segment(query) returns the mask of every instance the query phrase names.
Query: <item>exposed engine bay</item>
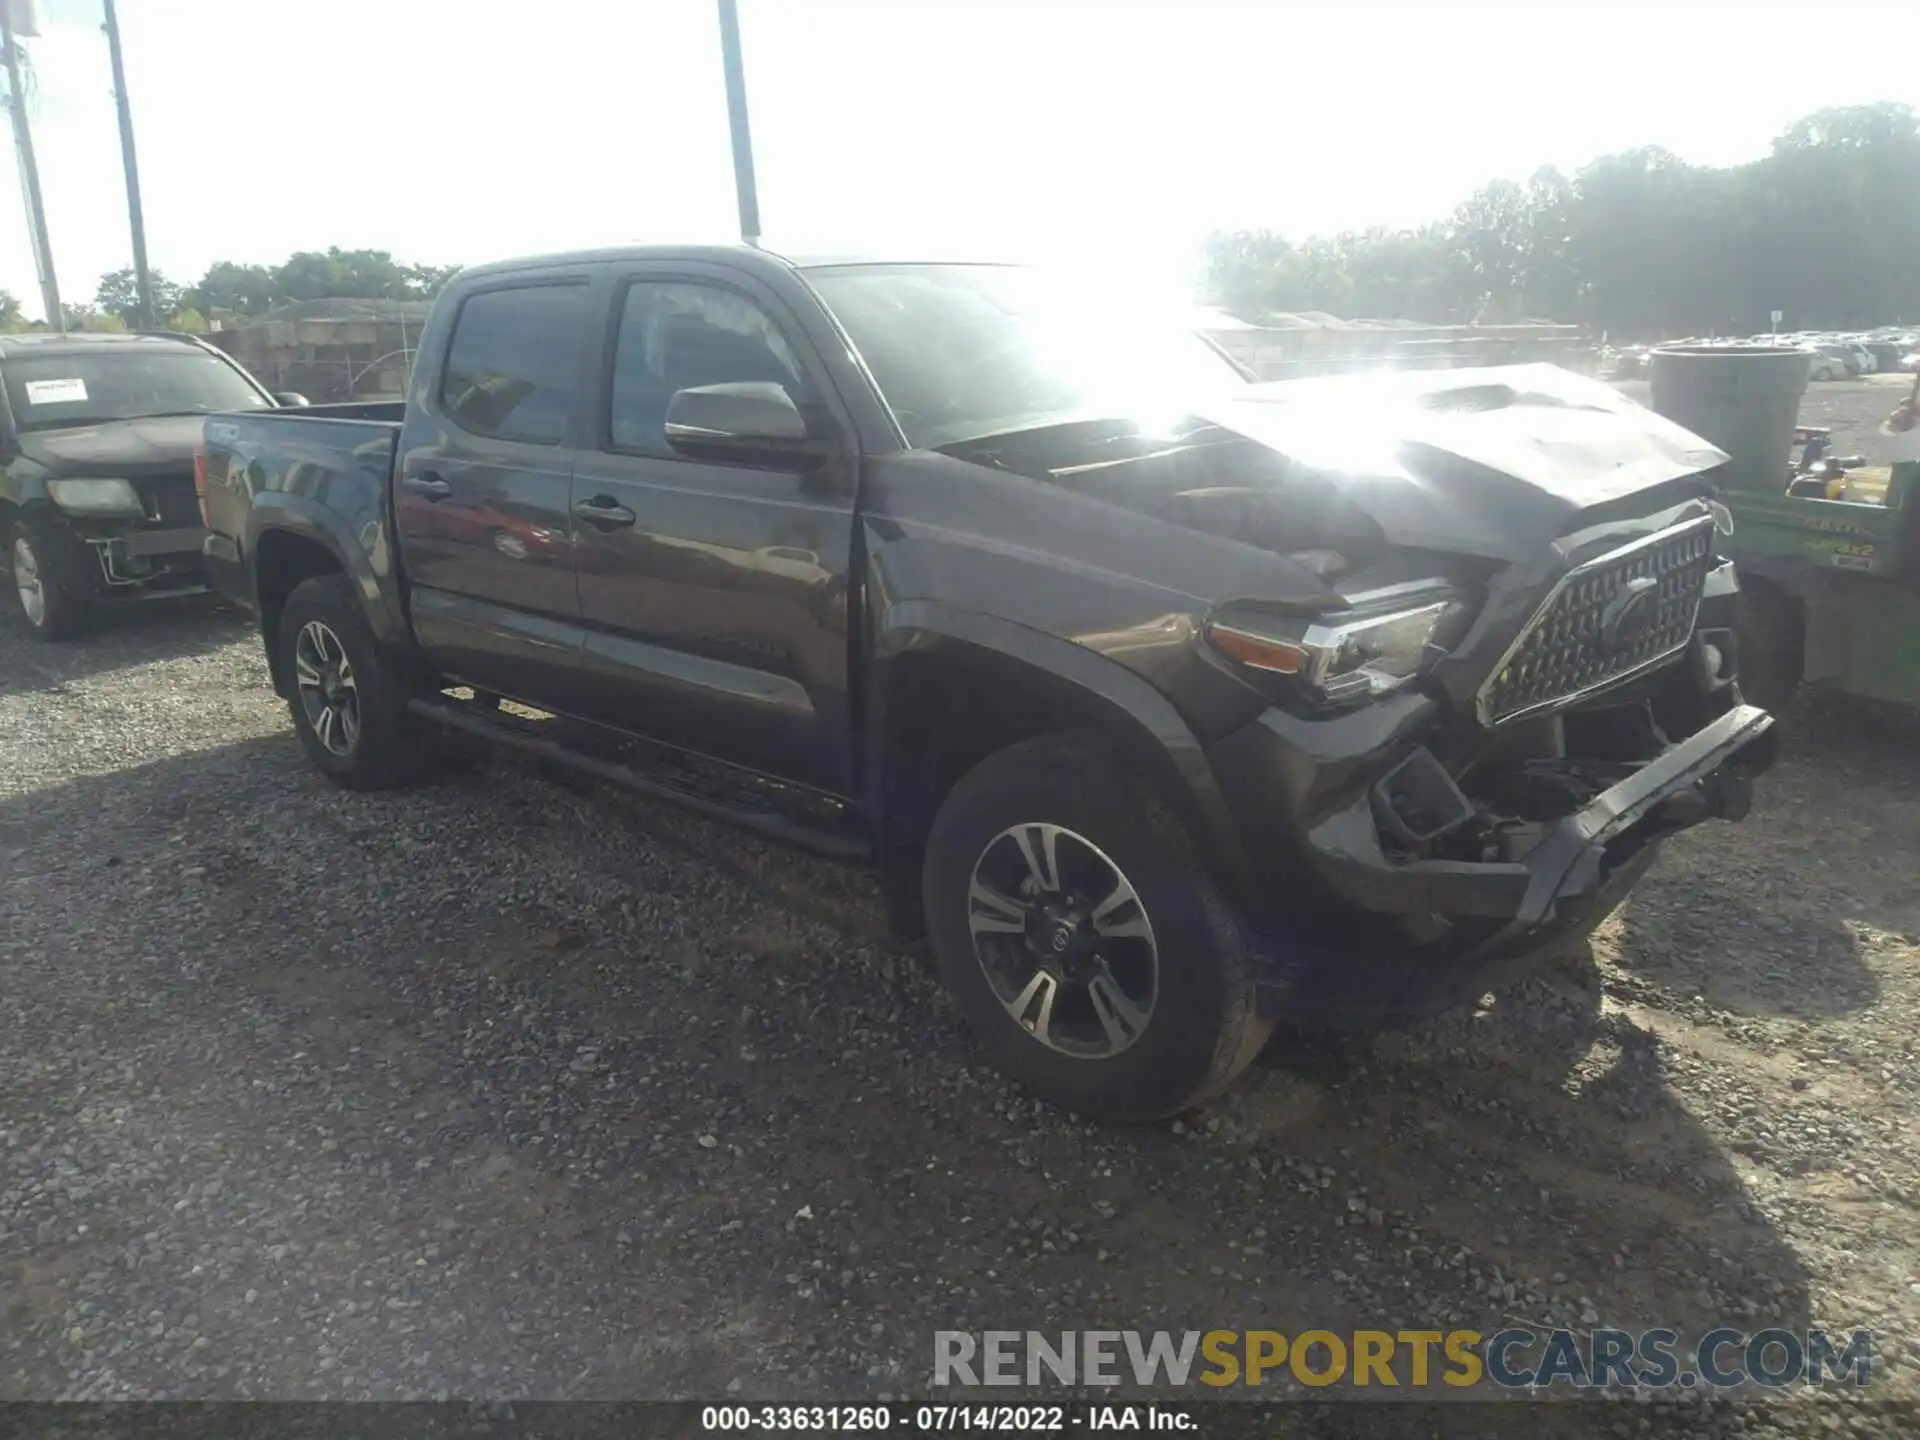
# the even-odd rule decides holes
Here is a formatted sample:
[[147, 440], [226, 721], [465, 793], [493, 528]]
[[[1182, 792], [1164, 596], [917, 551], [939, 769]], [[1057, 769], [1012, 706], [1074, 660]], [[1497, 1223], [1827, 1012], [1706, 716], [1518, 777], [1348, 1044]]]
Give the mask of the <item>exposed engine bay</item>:
[[[1625, 784], [1657, 762], [1669, 763], [1678, 746], [1738, 706], [1732, 675], [1708, 674], [1714, 644], [1697, 643], [1685, 658], [1645, 676], [1633, 695], [1520, 722], [1443, 761], [1423, 746], [1392, 769], [1371, 791], [1371, 808], [1384, 857], [1394, 863], [1447, 862], [1475, 865], [1525, 865], [1565, 840], [1570, 817], [1606, 807]], [[1662, 838], [1711, 818], [1740, 819], [1748, 812], [1753, 772], [1738, 763], [1703, 771], [1681, 786], [1665, 791], [1625, 819], [1625, 831], [1606, 847], [1598, 879], [1627, 864]], [[1452, 939], [1469, 920], [1401, 916], [1405, 937], [1417, 943]]]
[[[1532, 866], [1553, 870], [1589, 822], [1613, 836], [1595, 851], [1595, 886], [1671, 832], [1746, 811], [1751, 768], [1737, 764], [1693, 770], [1688, 743], [1739, 707], [1733, 638], [1701, 608], [1708, 573], [1718, 565], [1710, 472], [1725, 456], [1615, 395], [1590, 396], [1591, 381], [1531, 370], [1499, 377], [1391, 377], [1409, 391], [1399, 397], [1352, 381], [1347, 406], [1327, 414], [1308, 395], [1337, 398], [1336, 382], [1287, 382], [1167, 426], [1114, 419], [1073, 419], [942, 445], [943, 453], [1279, 556], [1305, 569], [1353, 607], [1301, 630], [1282, 600], [1266, 613], [1256, 595], [1219, 601], [1210, 635], [1238, 663], [1289, 712], [1312, 724], [1407, 685], [1441, 701], [1426, 724], [1379, 751], [1384, 766], [1306, 798], [1300, 819], [1329, 867], [1336, 916], [1351, 916], [1344, 865], [1401, 869], [1421, 903], [1393, 910], [1402, 943], [1456, 942], [1480, 929], [1502, 929]], [[1430, 625], [1425, 662], [1384, 670], [1378, 659], [1339, 652], [1336, 668], [1312, 669], [1321, 630], [1387, 635], [1398, 618], [1369, 619], [1397, 591], [1401, 606], [1446, 611]], [[1461, 865], [1501, 871], [1480, 895], [1436, 872]], [[1304, 891], [1283, 905], [1310, 910], [1319, 902]], [[1287, 668], [1289, 641], [1304, 658]], [[1346, 683], [1359, 670], [1377, 683]]]
[[[1704, 706], [1667, 706], [1654, 699], [1640, 698], [1526, 720], [1470, 760], [1454, 778], [1459, 790], [1473, 808], [1470, 818], [1438, 839], [1431, 852], [1437, 858], [1489, 861], [1523, 860], [1551, 825], [1578, 811], [1691, 734], [1705, 718]], [[1642, 842], [1732, 809], [1734, 797], [1697, 788], [1668, 801], [1663, 821], [1641, 829]], [[1686, 686], [1691, 678], [1682, 666], [1669, 666], [1648, 678], [1667, 687]], [[1658, 718], [1661, 711], [1686, 718], [1671, 730]], [[1719, 713], [1732, 705], [1731, 686], [1727, 686]]]

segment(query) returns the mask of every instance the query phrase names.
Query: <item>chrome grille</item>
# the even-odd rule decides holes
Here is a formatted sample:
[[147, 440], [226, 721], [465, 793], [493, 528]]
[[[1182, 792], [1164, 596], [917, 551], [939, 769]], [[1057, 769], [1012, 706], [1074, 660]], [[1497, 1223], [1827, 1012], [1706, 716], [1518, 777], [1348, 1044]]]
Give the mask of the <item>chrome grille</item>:
[[1650, 668], [1680, 651], [1692, 636], [1706, 574], [1713, 564], [1713, 519], [1706, 515], [1641, 539], [1578, 566], [1560, 580], [1511, 647], [1477, 696], [1480, 722], [1489, 725], [1558, 706]]

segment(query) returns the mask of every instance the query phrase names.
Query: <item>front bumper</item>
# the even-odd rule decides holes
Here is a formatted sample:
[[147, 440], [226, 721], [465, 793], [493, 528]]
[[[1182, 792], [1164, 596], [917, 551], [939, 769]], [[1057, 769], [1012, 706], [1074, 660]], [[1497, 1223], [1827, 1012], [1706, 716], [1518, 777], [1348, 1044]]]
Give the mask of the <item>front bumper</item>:
[[[1625, 895], [1655, 857], [1661, 839], [1710, 818], [1741, 819], [1749, 803], [1751, 780], [1774, 763], [1776, 727], [1770, 714], [1738, 703], [1545, 829], [1523, 857], [1506, 861], [1397, 859], [1384, 836], [1378, 784], [1307, 828], [1285, 866], [1269, 871], [1267, 887], [1314, 891], [1317, 901], [1313, 924], [1256, 905], [1250, 921], [1261, 962], [1262, 1009], [1291, 1019], [1376, 1025], [1419, 1019], [1473, 1000], [1516, 971], [1539, 962], [1590, 931]], [[1322, 773], [1322, 766], [1301, 767], [1299, 750], [1269, 726], [1275, 750], [1266, 756], [1276, 769]], [[1248, 753], [1242, 740], [1234, 757], [1244, 765]], [[1412, 711], [1402, 722], [1417, 729]]]
[[[1507, 924], [1481, 948], [1496, 948], [1529, 930], [1549, 924], [1559, 904], [1596, 891], [1605, 872], [1615, 867], [1626, 851], [1711, 818], [1743, 819], [1750, 799], [1750, 779], [1770, 766], [1774, 757], [1774, 718], [1756, 707], [1739, 704], [1597, 796], [1581, 809], [1555, 823], [1522, 860], [1507, 862], [1412, 861], [1394, 866], [1381, 851], [1381, 860], [1392, 867], [1400, 914], [1417, 907], [1441, 916], [1496, 918]], [[1315, 833], [1314, 842], [1338, 848], [1345, 838]]]
[[97, 600], [134, 599], [194, 593], [207, 589], [207, 567], [203, 552], [205, 532], [201, 527], [166, 527], [67, 516], [63, 527], [72, 550], [71, 574], [84, 577], [89, 597]]

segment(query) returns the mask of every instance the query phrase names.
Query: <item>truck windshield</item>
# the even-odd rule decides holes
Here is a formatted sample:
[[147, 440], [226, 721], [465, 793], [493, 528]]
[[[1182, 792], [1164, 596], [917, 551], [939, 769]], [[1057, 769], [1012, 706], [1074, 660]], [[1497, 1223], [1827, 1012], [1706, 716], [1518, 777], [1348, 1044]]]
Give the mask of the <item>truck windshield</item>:
[[806, 277], [847, 331], [912, 447], [934, 448], [1054, 423], [1097, 418], [1174, 420], [1194, 397], [1247, 383], [1236, 367], [1195, 332], [1169, 316], [1149, 315], [1125, 293], [1093, 296], [1044, 271], [1017, 266], [957, 265], [829, 266], [811, 269]]
[[79, 351], [8, 358], [4, 363], [5, 382], [17, 429], [23, 431], [82, 426], [146, 416], [269, 408], [272, 403], [223, 360], [183, 345], [176, 350]]

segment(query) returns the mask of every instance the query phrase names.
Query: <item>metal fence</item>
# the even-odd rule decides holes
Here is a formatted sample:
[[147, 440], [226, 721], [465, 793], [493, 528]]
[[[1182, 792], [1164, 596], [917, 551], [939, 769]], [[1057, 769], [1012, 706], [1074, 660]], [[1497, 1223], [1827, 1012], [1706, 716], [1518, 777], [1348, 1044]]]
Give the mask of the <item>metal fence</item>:
[[360, 357], [286, 358], [240, 354], [234, 356], [271, 391], [296, 391], [315, 403], [402, 398], [407, 389], [416, 352], [407, 349], [379, 356]]

